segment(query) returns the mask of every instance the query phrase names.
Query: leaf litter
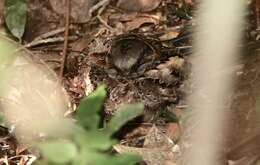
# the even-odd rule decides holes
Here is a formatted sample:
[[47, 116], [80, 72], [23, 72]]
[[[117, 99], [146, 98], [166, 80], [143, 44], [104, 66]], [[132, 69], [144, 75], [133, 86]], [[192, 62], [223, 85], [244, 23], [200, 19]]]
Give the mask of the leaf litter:
[[[95, 9], [95, 4], [90, 4], [85, 1], [71, 1], [72, 10], [71, 14], [73, 26], [70, 30], [70, 37], [75, 36], [76, 41], [70, 40], [68, 48], [68, 58], [65, 66], [64, 85], [70, 97], [69, 110], [65, 115], [73, 115], [80, 99], [84, 96], [89, 94], [94, 88], [100, 84], [106, 84], [108, 88], [108, 99], [106, 102], [104, 110], [104, 121], [109, 120], [119, 106], [128, 103], [143, 101], [145, 105], [145, 113], [143, 119], [135, 121], [140, 124], [145, 123], [166, 125], [158, 113], [169, 105], [177, 105], [178, 101], [182, 96], [179, 93], [178, 89], [184, 79], [183, 72], [189, 72], [185, 65], [185, 59], [181, 52], [176, 53], [178, 48], [171, 43], [173, 39], [178, 38], [179, 34], [182, 33], [182, 29], [168, 31], [173, 27], [184, 24], [182, 22], [170, 27], [170, 22], [164, 18], [168, 14], [166, 1], [156, 0], [152, 2], [144, 1], [137, 1], [136, 8], [128, 9], [125, 4], [133, 2], [124, 0], [117, 3], [111, 2]], [[36, 1], [32, 2], [28, 1], [28, 22], [24, 38], [24, 43], [38, 43], [28, 47], [52, 68], [59, 68], [59, 54], [62, 49], [62, 38], [63, 24], [56, 21], [63, 18], [65, 9], [63, 1], [58, 3], [54, 1], [46, 3]], [[128, 145], [131, 145], [131, 140], [124, 137], [126, 134], [120, 138]], [[148, 138], [146, 138], [145, 143], [140, 145], [149, 150]], [[151, 76], [147, 76], [147, 72], [155, 70], [159, 72]], [[173, 160], [173, 154], [169, 154], [166, 159]], [[61, 41], [55, 42], [57, 37], [61, 37]], [[151, 153], [158, 151], [155, 146]], [[169, 77], [175, 80], [170, 81], [165, 77]], [[12, 157], [7, 157], [7, 161], [11, 161]], [[93, 11], [90, 18], [88, 11]], [[131, 131], [127, 134], [133, 137]], [[150, 127], [143, 127], [149, 131]], [[165, 145], [170, 145], [168, 140]], [[154, 125], [151, 130], [156, 129]], [[28, 29], [35, 29], [30, 32]], [[161, 136], [167, 139], [166, 135]], [[33, 14], [37, 11], [37, 15]], [[159, 132], [155, 130], [156, 134]]]
[[[81, 98], [89, 93], [100, 84], [107, 84], [108, 96], [102, 116], [105, 122], [111, 118], [119, 106], [128, 103], [143, 101], [145, 105], [145, 112], [142, 118], [132, 121], [121, 132], [119, 138], [122, 144], [113, 147], [119, 154], [127, 151], [141, 153], [145, 162], [152, 165], [165, 164], [179, 164], [178, 160], [182, 153], [182, 146], [178, 142], [182, 135], [182, 121], [167, 122], [161, 115], [162, 111], [171, 111], [181, 119], [182, 117], [176, 109], [182, 113], [183, 109], [178, 109], [185, 95], [190, 92], [183, 88], [190, 73], [190, 66], [189, 55], [191, 51], [191, 35], [193, 27], [192, 17], [195, 1], [154, 0], [150, 1], [133, 0], [120, 0], [116, 2], [112, 0], [94, 1], [77, 1], [71, 0], [71, 17], [73, 26], [70, 30], [70, 41], [68, 47], [68, 59], [65, 65], [64, 85], [70, 97], [69, 109], [65, 115], [73, 116]], [[64, 25], [65, 1], [53, 1], [48, 2], [34, 1], [28, 1], [28, 17], [23, 40], [25, 45], [35, 41], [39, 43], [29, 47], [34, 54], [42, 59], [53, 69], [58, 72], [60, 65], [60, 55], [64, 38], [61, 33], [64, 29]], [[4, 136], [0, 139], [1, 153], [1, 162], [27, 164], [36, 159], [35, 155], [31, 155], [29, 147], [22, 147], [6, 129], [0, 129]], [[240, 155], [234, 158], [239, 161], [229, 161], [229, 164], [237, 164], [245, 158], [238, 153], [229, 155]], [[0, 10], [0, 24], [4, 21]], [[48, 35], [53, 31], [58, 31], [52, 35]], [[256, 158], [248, 156], [251, 161]], [[139, 5], [128, 5], [134, 3]], [[18, 37], [21, 37], [21, 32]]]

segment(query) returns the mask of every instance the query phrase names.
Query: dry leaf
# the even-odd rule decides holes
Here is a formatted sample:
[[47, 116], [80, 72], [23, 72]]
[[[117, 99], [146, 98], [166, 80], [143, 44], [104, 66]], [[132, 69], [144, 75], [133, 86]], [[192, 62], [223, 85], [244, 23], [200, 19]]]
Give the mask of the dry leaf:
[[81, 52], [86, 48], [87, 48], [89, 44], [92, 40], [93, 38], [87, 35], [88, 36], [85, 36], [76, 41], [72, 44], [72, 49], [76, 51]]
[[171, 40], [177, 37], [179, 37], [177, 36], [181, 33], [180, 32], [178, 29], [174, 28], [166, 28], [168, 29], [164, 32], [165, 33], [158, 38], [162, 41], [166, 41]]
[[184, 70], [185, 64], [185, 60], [182, 58], [176, 56], [174, 57], [170, 57], [166, 62], [161, 64], [156, 67], [158, 69], [153, 69], [148, 71], [144, 73], [145, 76], [152, 79], [156, 79], [160, 80], [161, 83], [165, 83], [170, 84], [175, 83], [177, 80], [177, 78], [171, 73], [176, 72], [183, 72]]
[[98, 54], [105, 53], [109, 51], [109, 45], [105, 42], [108, 41], [103, 38], [97, 37], [99, 38], [94, 38], [89, 44], [87, 48], [88, 48], [88, 49], [89, 54]]
[[166, 137], [154, 124], [152, 128], [151, 128], [146, 136], [143, 147], [146, 148], [153, 148], [168, 149], [172, 148], [173, 143], [174, 144], [172, 140], [167, 137]]
[[94, 91], [94, 86], [91, 81], [90, 76], [90, 72], [91, 68], [86, 68], [85, 72], [84, 73], [85, 90], [85, 95], [87, 96], [92, 92]]
[[173, 57], [170, 57], [169, 60], [164, 63], [161, 64], [157, 66], [157, 69], [162, 70], [166, 68], [173, 71], [177, 71], [178, 72], [183, 71], [185, 63], [185, 60], [184, 59], [177, 56]]
[[161, 0], [118, 0], [117, 4], [117, 8], [118, 7], [126, 11], [131, 12], [146, 12], [151, 11], [157, 8], [161, 2]]
[[170, 162], [174, 162], [174, 153], [173, 151], [174, 143], [160, 131], [158, 130], [156, 126], [153, 126], [150, 130], [146, 137], [144, 144], [144, 148], [126, 147], [128, 146], [119, 145], [115, 145], [114, 148], [117, 152], [122, 153], [132, 153], [141, 155], [146, 163], [149, 165], [164, 165], [169, 163]]
[[136, 29], [140, 27], [144, 24], [148, 24], [147, 23], [156, 25], [157, 23], [158, 25], [158, 21], [155, 19], [151, 17], [138, 17], [134, 19], [133, 20], [128, 22], [124, 24], [125, 28], [125, 31], [130, 31]]
[[155, 70], [157, 69], [150, 70], [144, 73], [145, 76], [152, 79], [156, 79], [160, 80], [160, 83], [172, 84], [173, 83], [178, 80], [177, 79], [174, 75], [171, 75], [172, 71], [166, 68], [161, 69], [163, 70]]
[[166, 128], [166, 135], [170, 138], [174, 140], [179, 140], [182, 134], [182, 130], [179, 124], [177, 123], [167, 123]]
[[[90, 9], [93, 5], [94, 4], [92, 0], [70, 0], [71, 8], [71, 13], [70, 13], [72, 18], [76, 21], [80, 22], [84, 22], [90, 19], [88, 13]], [[51, 0], [49, 2], [52, 8], [55, 12], [59, 14], [64, 15], [65, 8], [65, 0]]]

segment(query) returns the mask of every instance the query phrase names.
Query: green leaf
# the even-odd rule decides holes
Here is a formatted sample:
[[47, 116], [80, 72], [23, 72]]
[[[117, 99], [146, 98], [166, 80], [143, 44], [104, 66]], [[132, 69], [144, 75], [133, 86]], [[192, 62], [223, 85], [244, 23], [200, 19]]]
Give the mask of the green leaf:
[[75, 144], [68, 142], [43, 142], [45, 143], [40, 143], [38, 146], [43, 156], [43, 158], [47, 159], [50, 163], [59, 164], [65, 164], [70, 162], [75, 158], [78, 153], [77, 146], [76, 148]]
[[134, 165], [140, 161], [141, 159], [141, 157], [139, 156], [123, 154], [124, 155], [118, 155], [114, 156], [100, 152], [88, 150], [84, 150], [86, 151], [81, 151], [73, 163], [73, 165], [83, 165], [83, 163], [89, 165], [102, 165], [106, 164], [111, 165]]
[[96, 90], [88, 96], [83, 98], [80, 102], [80, 103], [76, 111], [76, 118], [79, 124], [85, 128], [89, 130], [96, 129], [98, 129], [98, 126], [100, 121], [100, 117], [99, 113], [104, 103], [105, 97], [106, 97], [106, 93], [105, 86], [103, 85], [99, 87]]
[[92, 131], [88, 132], [85, 134], [79, 134], [75, 135], [74, 139], [77, 144], [82, 148], [84, 148], [88, 150], [105, 151], [111, 148], [112, 146], [112, 145], [116, 144], [117, 141], [110, 138], [111, 137], [103, 132], [96, 130], [97, 131]]
[[[110, 155], [95, 151], [87, 150], [83, 151], [84, 153], [79, 156], [82, 158], [76, 158], [80, 160], [81, 159], [83, 160], [85, 157], [86, 161], [86, 165], [102, 165], [106, 164], [111, 165], [115, 165], [111, 162], [111, 158], [112, 158]], [[74, 163], [75, 165], [77, 164], [75, 163]]]
[[13, 52], [17, 49], [17, 45], [16, 45], [10, 41], [11, 40], [1, 35], [0, 36], [0, 96], [2, 96], [2, 92], [7, 88], [4, 86], [8, 85], [5, 83], [8, 81], [6, 81], [9, 75], [9, 71], [8, 67], [11, 65], [15, 58], [17, 54]]
[[130, 120], [136, 117], [142, 113], [144, 108], [144, 105], [141, 103], [137, 103], [139, 104], [133, 104], [125, 105], [121, 107], [117, 110], [115, 114], [107, 125], [107, 126], [104, 131], [109, 134], [111, 135], [112, 134], [119, 130], [122, 126]]
[[163, 119], [167, 122], [173, 122], [178, 123], [179, 121], [179, 119], [175, 113], [165, 110], [166, 111], [162, 111], [160, 114], [160, 117], [165, 118]]
[[111, 159], [111, 164], [116, 165], [134, 165], [141, 161], [142, 159], [141, 157], [137, 155], [123, 154], [122, 155], [114, 156], [112, 160]]
[[26, 11], [27, 9], [26, 0], [5, 0], [4, 7], [4, 16], [6, 24], [11, 33], [20, 40], [21, 40], [25, 30], [26, 20]]
[[87, 165], [88, 163], [87, 157], [86, 159], [87, 154], [83, 153], [82, 154], [82, 150], [75, 158], [71, 164], [72, 165]]
[[16, 43], [9, 41], [11, 40], [7, 38], [0, 35], [0, 69], [4, 69], [8, 63], [9, 63], [13, 60], [17, 53], [14, 53], [14, 52], [18, 47], [18, 45], [14, 44]]
[[191, 19], [191, 15], [190, 17], [187, 12], [186, 12], [182, 9], [178, 9], [180, 10], [177, 10], [175, 14], [176, 14], [176, 16], [183, 19], [187, 19], [190, 20]]
[[46, 160], [38, 160], [33, 164], [36, 165], [49, 165], [49, 162]]

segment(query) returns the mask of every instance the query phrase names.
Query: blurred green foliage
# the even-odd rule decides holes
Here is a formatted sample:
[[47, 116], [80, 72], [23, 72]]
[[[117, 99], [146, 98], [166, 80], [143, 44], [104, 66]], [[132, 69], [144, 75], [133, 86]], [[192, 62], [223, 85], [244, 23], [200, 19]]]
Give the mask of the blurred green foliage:
[[[1, 96], [5, 88], [5, 81], [8, 75], [8, 67], [14, 58], [15, 56], [14, 51], [16, 50], [16, 46], [12, 42], [11, 43], [9, 39], [5, 37], [0, 35], [0, 96]], [[4, 120], [2, 112], [0, 112], [0, 125], [4, 125]]]
[[38, 146], [42, 154], [43, 158], [36, 163], [39, 165], [52, 165], [58, 164], [62, 165], [66, 164], [77, 165], [102, 165], [106, 164], [111, 165], [134, 165], [142, 159], [138, 156], [129, 154], [117, 155], [110, 154], [108, 152], [117, 141], [111, 137], [122, 126], [127, 122], [135, 117], [139, 115], [143, 112], [143, 104], [136, 104], [126, 105], [118, 109], [115, 114], [107, 125], [107, 127], [102, 129], [98, 127], [101, 119], [99, 113], [102, 108], [104, 101], [106, 97], [106, 93], [105, 86], [100, 86], [93, 93], [88, 96], [83, 98], [80, 103], [76, 112], [77, 123], [69, 123], [74, 126], [70, 127], [72, 131], [69, 138], [61, 140], [50, 140], [39, 144]]

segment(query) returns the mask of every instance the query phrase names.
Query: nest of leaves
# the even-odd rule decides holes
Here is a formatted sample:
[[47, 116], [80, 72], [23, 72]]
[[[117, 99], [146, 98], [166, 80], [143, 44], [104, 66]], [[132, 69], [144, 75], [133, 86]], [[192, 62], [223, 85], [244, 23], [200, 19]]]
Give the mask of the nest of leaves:
[[[178, 124], [167, 123], [167, 121], [176, 121], [181, 111], [179, 107], [186, 107], [178, 104], [185, 96], [186, 91], [184, 91], [183, 82], [188, 76], [190, 72], [190, 64], [188, 56], [191, 52], [191, 39], [192, 19], [191, 15], [194, 7], [192, 3], [185, 3], [182, 1], [164, 1], [156, 2], [152, 3], [151, 9], [143, 9], [142, 7], [137, 11], [134, 9], [126, 9], [113, 1], [100, 7], [91, 13], [93, 17], [87, 23], [75, 28], [83, 35], [70, 44], [70, 52], [67, 59], [65, 84], [72, 98], [73, 105], [69, 114], [73, 113], [81, 97], [88, 94], [97, 86], [101, 84], [107, 84], [108, 98], [105, 105], [103, 114], [104, 120], [109, 120], [111, 116], [118, 107], [127, 103], [144, 102], [145, 106], [145, 115], [133, 123], [130, 130], [138, 125], [138, 129], [147, 131], [133, 131], [127, 135], [125, 130], [119, 135], [124, 137], [125, 143], [134, 146], [142, 146], [143, 142], [139, 137], [144, 136], [153, 124], [161, 125], [164, 130], [169, 128], [169, 136], [175, 140], [179, 139], [180, 133], [180, 129]], [[173, 116], [173, 119], [166, 119], [162, 116]], [[147, 126], [141, 126], [143, 122]]]
[[[133, 1], [115, 1], [103, 0], [94, 4], [85, 4], [84, 2], [72, 0], [70, 13], [71, 21], [68, 50], [64, 73], [64, 84], [71, 99], [71, 105], [66, 115], [73, 115], [81, 98], [89, 94], [100, 84], [107, 84], [108, 95], [102, 116], [104, 121], [109, 120], [118, 107], [127, 103], [143, 102], [145, 106], [145, 114], [141, 117], [130, 123], [117, 134], [124, 145], [143, 147], [155, 146], [158, 144], [147, 144], [151, 133], [161, 136], [157, 129], [150, 130], [155, 123], [161, 131], [166, 131], [167, 138], [177, 141], [181, 134], [181, 128], [178, 122], [180, 112], [183, 107], [181, 100], [185, 97], [186, 92], [183, 83], [190, 73], [190, 64], [188, 56], [191, 52], [191, 34], [194, 3], [189, 1], [156, 0], [142, 4], [132, 5]], [[65, 39], [62, 34], [65, 30], [63, 16], [65, 9], [65, 1], [53, 0], [48, 2], [36, 1], [28, 1], [28, 16], [24, 38], [24, 45], [42, 59], [54, 70], [58, 72], [60, 68], [60, 54], [63, 48], [62, 44]], [[9, 146], [4, 154], [7, 161], [14, 159], [28, 163], [29, 158], [22, 155], [29, 155], [28, 151], [16, 146], [15, 140], [7, 132], [0, 143], [2, 147]]]

